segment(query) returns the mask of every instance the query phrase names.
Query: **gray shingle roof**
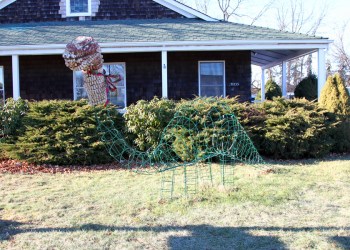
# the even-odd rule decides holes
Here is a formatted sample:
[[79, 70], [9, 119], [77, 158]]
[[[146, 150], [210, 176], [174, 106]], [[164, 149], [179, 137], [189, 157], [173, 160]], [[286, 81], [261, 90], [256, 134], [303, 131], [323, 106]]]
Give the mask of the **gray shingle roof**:
[[99, 21], [63, 22], [37, 23], [0, 25], [0, 46], [32, 45], [53, 44], [65, 44], [80, 35], [85, 35], [94, 37], [99, 43], [138, 42], [188, 41], [238, 40], [288, 40], [321, 39], [321, 37], [317, 37], [280, 31], [261, 27], [225, 22], [209, 22], [200, 20], [183, 18], [182, 19], [133, 20]]

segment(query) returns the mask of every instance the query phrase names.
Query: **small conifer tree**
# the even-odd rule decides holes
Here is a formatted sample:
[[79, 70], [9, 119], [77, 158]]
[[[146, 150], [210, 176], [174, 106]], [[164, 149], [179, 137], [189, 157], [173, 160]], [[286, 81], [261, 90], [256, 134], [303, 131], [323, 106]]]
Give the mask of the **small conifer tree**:
[[334, 76], [329, 76], [323, 89], [321, 93], [320, 100], [320, 106], [326, 109], [331, 112], [342, 115], [350, 115], [350, 97], [343, 80], [339, 74], [335, 74]]
[[[265, 99], [268, 100], [273, 100], [274, 97], [282, 97], [282, 92], [280, 87], [273, 79], [269, 79], [266, 83], [265, 88]], [[256, 100], [261, 100], [261, 91], [259, 91], [259, 92], [257, 95]]]
[[299, 82], [299, 83], [296, 87], [294, 93], [296, 98], [304, 98], [310, 101], [317, 99], [317, 86], [318, 80], [316, 75], [312, 74], [310, 74]]

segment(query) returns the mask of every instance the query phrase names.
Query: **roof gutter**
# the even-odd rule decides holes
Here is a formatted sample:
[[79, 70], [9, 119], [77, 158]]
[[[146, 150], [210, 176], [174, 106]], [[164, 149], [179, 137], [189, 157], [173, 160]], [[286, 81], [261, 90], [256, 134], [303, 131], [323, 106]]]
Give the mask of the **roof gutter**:
[[[200, 41], [185, 41], [147, 42], [130, 42], [100, 43], [103, 53], [121, 53], [144, 52], [176, 51], [217, 51], [240, 50], [268, 50], [278, 49], [282, 50], [307, 49], [328, 49], [329, 45], [333, 41], [326, 39], [313, 39], [311, 40], [252, 40]], [[29, 45], [7, 46], [0, 46], [0, 56], [21, 55], [49, 55], [62, 54], [67, 44], [44, 44], [42, 45]]]

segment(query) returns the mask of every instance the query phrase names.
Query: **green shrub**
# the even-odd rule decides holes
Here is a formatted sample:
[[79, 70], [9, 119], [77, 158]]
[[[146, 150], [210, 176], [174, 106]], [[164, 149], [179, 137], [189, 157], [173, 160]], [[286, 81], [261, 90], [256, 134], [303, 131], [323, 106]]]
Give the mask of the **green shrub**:
[[[274, 80], [270, 79], [266, 82], [265, 87], [265, 99], [268, 100], [273, 100], [274, 97], [282, 97], [282, 91], [280, 87]], [[259, 91], [258, 96], [257, 94], [256, 100], [261, 100], [261, 91]]]
[[260, 144], [259, 149], [262, 154], [270, 157], [282, 159], [294, 159], [310, 157], [318, 157], [323, 156], [330, 152], [334, 143], [329, 133], [334, 127], [335, 121], [328, 117], [326, 111], [320, 108], [314, 103], [304, 99], [286, 100], [282, 98], [278, 98], [273, 101], [269, 101], [258, 105], [265, 111], [267, 117], [263, 125], [263, 133], [260, 134]]
[[173, 117], [175, 113], [175, 102], [170, 100], [164, 99], [160, 99], [156, 97], [150, 101], [141, 100], [136, 103], [129, 106], [126, 113], [124, 115], [126, 130], [128, 133], [128, 137], [129, 141], [133, 142], [134, 146], [143, 151], [155, 148], [159, 141], [161, 133], [166, 126]]
[[[136, 147], [142, 150], [149, 150], [154, 148], [159, 142], [161, 134], [177, 112], [190, 121], [182, 128], [174, 126], [167, 131], [168, 135], [167, 139], [172, 141], [172, 147], [181, 160], [190, 161], [204, 153], [203, 147], [215, 143], [210, 140], [214, 133], [224, 137], [227, 133], [224, 128], [215, 131], [207, 124], [220, 123], [220, 117], [226, 114], [234, 113], [246, 131], [261, 154], [270, 157], [281, 159], [292, 159], [323, 156], [330, 152], [350, 152], [350, 142], [349, 119], [344, 119], [344, 115], [337, 115], [321, 108], [315, 103], [303, 99], [287, 100], [280, 98], [258, 104], [239, 103], [236, 99], [211, 97], [177, 102], [155, 98], [150, 101], [141, 101], [129, 107], [123, 119], [113, 106], [103, 107], [91, 107], [84, 101], [46, 101], [29, 103], [29, 109], [24, 117], [20, 118], [22, 125], [18, 125], [11, 139], [1, 145], [0, 155], [36, 163], [46, 163], [63, 165], [84, 164], [98, 164], [113, 161], [108, 154], [97, 130], [95, 114], [101, 123], [108, 123], [107, 115], [113, 118], [120, 131], [125, 132], [128, 139], [134, 143]], [[196, 124], [195, 128], [190, 124]]]
[[108, 112], [118, 120], [119, 116], [113, 106], [108, 108], [100, 107], [92, 107], [88, 105], [86, 101], [43, 101], [39, 102], [34, 102], [29, 104], [29, 110], [27, 114], [23, 119], [25, 130], [22, 135], [18, 136], [16, 143], [7, 146], [7, 155], [13, 158], [35, 163], [44, 163], [64, 165], [83, 164], [85, 165], [111, 162], [112, 158], [107, 153], [104, 145], [100, 140], [100, 135], [97, 133], [95, 115], [103, 122]]
[[329, 76], [323, 89], [321, 93], [320, 100], [320, 106], [326, 109], [331, 112], [342, 115], [350, 115], [350, 97], [347, 91], [343, 80], [339, 74], [335, 74], [334, 76]]
[[[338, 152], [346, 150], [346, 146], [349, 141], [345, 139], [337, 146], [336, 138], [343, 137], [345, 126], [341, 126], [336, 116], [321, 108], [315, 103], [303, 99], [287, 100], [279, 98], [259, 104], [238, 103], [236, 99], [208, 97], [210, 98], [197, 98], [193, 100], [184, 100], [176, 104], [175, 110], [173, 101], [170, 109], [164, 108], [167, 112], [163, 123], [159, 122], [160, 113], [155, 114], [158, 106], [166, 106], [167, 101], [156, 99], [150, 102], [142, 101], [133, 107], [127, 123], [134, 125], [133, 130], [127, 129], [134, 133], [138, 140], [139, 145], [143, 145], [147, 149], [147, 145], [151, 140], [136, 134], [143, 134], [142, 131], [148, 131], [147, 135], [152, 139], [152, 147], [158, 144], [161, 133], [176, 111], [193, 121], [185, 128], [176, 127], [167, 131], [169, 140], [172, 140], [174, 151], [183, 161], [188, 161], [203, 153], [201, 148], [208, 144], [213, 131], [205, 127], [209, 112], [214, 120], [222, 115], [234, 113], [250, 137], [260, 153], [273, 158], [292, 159], [323, 156], [332, 151]], [[191, 124], [197, 124], [196, 131], [192, 131]], [[157, 125], [155, 129], [151, 127], [153, 123]]]
[[7, 99], [4, 105], [0, 105], [0, 139], [10, 139], [8, 138], [14, 136], [18, 135], [18, 134], [22, 127], [22, 119], [28, 110], [28, 104], [26, 100], [20, 99], [16, 101], [14, 99], [10, 98], [8, 99]]
[[177, 113], [182, 117], [189, 119], [184, 125], [186, 127], [175, 128], [168, 132], [174, 137], [172, 144], [174, 151], [182, 160], [187, 161], [193, 160], [197, 157], [200, 157], [204, 154], [207, 147], [213, 147], [215, 142], [211, 139], [214, 134], [218, 137], [225, 137], [225, 131], [218, 129], [220, 125], [220, 118], [224, 115], [233, 113], [232, 105], [237, 102], [236, 99], [222, 98], [209, 97], [207, 98], [197, 98], [193, 100], [184, 100], [179, 103], [176, 108]]
[[346, 119], [340, 118], [337, 123], [333, 130], [330, 131], [330, 134], [334, 142], [334, 144], [332, 148], [332, 152], [337, 153], [350, 153], [350, 119]]
[[310, 74], [299, 82], [295, 89], [294, 94], [296, 98], [305, 98], [310, 101], [317, 100], [318, 96], [318, 80], [316, 75], [312, 74]]
[[[192, 160], [196, 157], [200, 157], [205, 153], [204, 149], [207, 147], [211, 147], [216, 148], [218, 142], [224, 142], [227, 138], [231, 136], [233, 131], [228, 131], [222, 123], [222, 116], [230, 114], [234, 114], [240, 122], [242, 126], [244, 126], [246, 131], [253, 141], [259, 141], [262, 126], [265, 119], [264, 113], [247, 103], [240, 103], [234, 98], [223, 98], [210, 97], [206, 98], [197, 98], [193, 100], [184, 100], [178, 103], [176, 109], [178, 114], [190, 120], [184, 128], [175, 128], [168, 132], [173, 138], [172, 146], [177, 155], [183, 160], [188, 161]], [[219, 141], [213, 141], [212, 137], [217, 137]]]

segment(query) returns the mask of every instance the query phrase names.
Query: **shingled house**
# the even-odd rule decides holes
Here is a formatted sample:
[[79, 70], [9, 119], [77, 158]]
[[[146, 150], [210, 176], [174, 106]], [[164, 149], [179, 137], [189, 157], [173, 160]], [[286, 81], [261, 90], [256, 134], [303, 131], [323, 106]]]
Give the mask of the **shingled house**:
[[174, 99], [191, 98], [196, 95], [203, 96], [239, 96], [242, 101], [249, 100], [251, 93], [251, 64], [257, 65], [264, 69], [279, 64], [283, 65], [283, 92], [286, 96], [285, 74], [287, 61], [296, 57], [314, 52], [318, 52], [318, 61], [319, 91], [325, 81], [325, 53], [330, 41], [323, 38], [283, 32], [266, 28], [244, 25], [217, 20], [173, 0], [2, 0], [0, 4], [0, 96], [40, 100], [45, 99], [78, 99], [85, 96], [80, 72], [73, 73], [64, 64], [62, 54], [66, 44], [79, 35], [92, 36], [100, 43], [104, 57], [106, 72], [117, 73], [124, 77], [118, 86], [118, 95], [112, 98], [116, 103], [123, 107], [140, 99], [151, 99], [155, 95]]

